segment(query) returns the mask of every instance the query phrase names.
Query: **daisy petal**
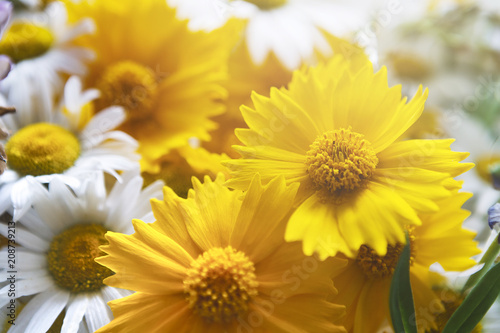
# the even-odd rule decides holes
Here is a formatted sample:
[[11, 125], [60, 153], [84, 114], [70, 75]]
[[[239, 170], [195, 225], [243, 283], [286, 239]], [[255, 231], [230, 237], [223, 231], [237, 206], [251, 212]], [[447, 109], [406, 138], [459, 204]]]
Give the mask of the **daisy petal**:
[[87, 309], [89, 301], [88, 300], [88, 296], [84, 294], [80, 294], [78, 295], [72, 295], [67, 308], [63, 323], [61, 330], [61, 333], [69, 333], [76, 332], [78, 329], [85, 313]]

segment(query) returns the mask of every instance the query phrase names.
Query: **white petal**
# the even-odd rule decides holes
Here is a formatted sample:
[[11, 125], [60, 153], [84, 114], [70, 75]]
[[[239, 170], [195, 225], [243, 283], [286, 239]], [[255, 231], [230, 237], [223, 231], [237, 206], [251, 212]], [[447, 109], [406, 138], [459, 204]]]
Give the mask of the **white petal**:
[[[32, 279], [18, 280], [16, 282], [16, 296], [18, 297], [32, 295], [40, 293], [45, 291], [49, 289], [55, 285], [52, 278], [48, 276], [40, 276], [42, 277], [30, 278]], [[0, 294], [3, 295], [7, 294], [10, 287], [11, 286], [7, 285], [0, 290]]]
[[65, 307], [69, 299], [70, 294], [66, 291], [60, 290], [55, 289], [52, 293], [51, 297], [46, 300], [40, 307], [38, 311], [34, 314], [27, 328], [26, 327], [26, 332], [36, 332], [45, 333], [52, 325], [61, 312]]
[[18, 221], [31, 207], [31, 199], [32, 193], [28, 182], [26, 178], [22, 178], [22, 179], [15, 183], [12, 188], [11, 195], [12, 204], [14, 209], [14, 213], [13, 220]]
[[122, 225], [130, 223], [133, 216], [130, 216], [130, 212], [134, 207], [140, 194], [143, 182], [142, 177], [137, 177], [124, 184], [126, 184], [121, 192], [121, 199], [112, 207], [110, 207], [110, 211], [109, 216], [106, 222], [106, 227], [114, 231], [120, 231]]
[[0, 187], [0, 215], [12, 208], [11, 193], [14, 183], [10, 183], [12, 184], [5, 184]]
[[65, 33], [61, 38], [60, 42], [62, 43], [64, 42], [68, 42], [82, 35], [84, 35], [89, 34], [94, 32], [96, 28], [94, 22], [90, 19], [82, 19], [71, 29], [65, 32]]
[[[34, 270], [44, 268], [47, 266], [46, 255], [39, 253], [34, 253], [23, 248], [16, 248], [16, 257], [15, 268], [19, 273], [22, 278], [22, 270]], [[0, 268], [7, 268], [8, 264], [7, 247], [4, 247], [0, 252]]]
[[47, 241], [34, 234], [20, 225], [13, 226], [4, 224], [0, 224], [0, 232], [4, 237], [9, 238], [9, 234], [14, 236], [15, 242], [23, 246], [27, 249], [32, 250], [36, 252], [46, 252], [50, 245]]
[[21, 223], [28, 228], [33, 232], [37, 233], [42, 238], [50, 242], [55, 235], [51, 229], [47, 227], [46, 223], [43, 222], [34, 209], [30, 209], [20, 220]]
[[88, 296], [84, 293], [80, 293], [82, 294], [73, 295], [69, 303], [63, 323], [61, 333], [72, 333], [77, 331], [82, 321], [84, 315], [87, 310], [88, 302]]
[[132, 294], [134, 292], [127, 290], [118, 288], [114, 288], [109, 286], [104, 286], [101, 291], [104, 300], [107, 304], [110, 301], [128, 296]]
[[52, 174], [54, 175], [50, 175], [38, 176], [34, 178], [40, 183], [45, 184], [50, 183], [54, 178], [58, 178], [74, 190], [75, 190], [80, 186], [81, 182], [78, 178], [73, 177], [70, 175]]
[[100, 137], [104, 133], [108, 132], [114, 129], [122, 123], [125, 119], [126, 115], [124, 110], [122, 107], [114, 106], [115, 107], [110, 107], [96, 114], [88, 123], [80, 135], [80, 139], [82, 147], [87, 147], [91, 147], [95, 146], [95, 142], [100, 142], [102, 141]]
[[38, 312], [43, 305], [51, 299], [53, 294], [57, 291], [53, 288], [42, 293], [36, 296], [29, 301], [27, 305], [23, 308], [16, 321], [16, 325], [11, 326], [8, 332], [11, 333], [27, 333], [26, 329], [34, 315]]
[[89, 294], [89, 304], [86, 311], [85, 316], [89, 331], [93, 332], [110, 322], [112, 317], [111, 310], [104, 301], [100, 293]]

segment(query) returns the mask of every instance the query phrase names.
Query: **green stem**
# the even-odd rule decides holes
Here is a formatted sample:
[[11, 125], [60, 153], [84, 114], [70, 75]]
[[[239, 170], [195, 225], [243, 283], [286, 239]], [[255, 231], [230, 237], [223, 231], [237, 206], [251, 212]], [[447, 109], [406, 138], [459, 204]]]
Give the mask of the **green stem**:
[[498, 233], [494, 233], [497, 235], [492, 239], [491, 243], [479, 262], [479, 264], [484, 264], [484, 266], [478, 271], [470, 276], [462, 289], [462, 293], [466, 292], [466, 291], [472, 287], [480, 280], [493, 264], [500, 253], [500, 245], [498, 242]]

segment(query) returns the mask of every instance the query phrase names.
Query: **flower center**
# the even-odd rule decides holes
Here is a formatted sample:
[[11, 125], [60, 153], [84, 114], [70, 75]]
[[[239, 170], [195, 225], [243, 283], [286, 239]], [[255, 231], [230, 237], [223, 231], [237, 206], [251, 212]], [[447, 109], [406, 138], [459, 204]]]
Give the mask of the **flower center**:
[[[442, 332], [448, 321], [459, 306], [460, 306], [465, 297], [448, 288], [443, 288], [439, 287], [434, 289], [434, 291], [439, 297], [444, 307], [444, 312], [439, 313], [435, 317], [435, 322], [438, 329], [429, 329], [425, 332], [432, 333], [437, 333]], [[482, 332], [482, 326], [480, 322], [470, 333], [478, 333]]]
[[245, 254], [230, 247], [223, 248], [213, 248], [205, 252], [192, 262], [191, 266], [187, 271], [187, 275], [184, 281], [184, 286], [189, 304], [193, 311], [209, 322], [228, 323], [248, 310], [248, 304], [251, 298], [257, 295], [258, 282], [254, 273], [255, 269], [254, 265]]
[[26, 22], [17, 22], [12, 24], [0, 42], [0, 54], [4, 54], [9, 56], [13, 62], [17, 63], [24, 60], [37, 57], [43, 54], [49, 50], [54, 41], [54, 37], [48, 29]]
[[148, 116], [149, 112], [153, 105], [158, 86], [158, 82], [154, 72], [149, 68], [132, 61], [120, 61], [108, 67], [100, 78], [97, 83], [97, 87], [101, 92], [101, 97], [98, 101], [98, 109], [114, 105], [118, 105], [122, 106], [129, 112], [129, 116], [136, 118], [143, 118]]
[[286, 4], [288, 0], [244, 0], [251, 3], [263, 10], [268, 10], [280, 7]]
[[37, 123], [26, 126], [14, 134], [9, 140], [6, 145], [6, 153], [8, 157], [8, 166], [17, 172], [22, 175], [30, 175], [35, 176], [61, 173], [71, 167], [80, 155], [80, 145], [79, 141], [74, 134], [58, 125], [47, 123]]
[[424, 60], [417, 56], [412, 54], [396, 53], [392, 53], [388, 55], [388, 60], [396, 74], [400, 77], [409, 79], [419, 81], [423, 80], [428, 77], [432, 74], [432, 69], [430, 65]]
[[378, 159], [370, 143], [360, 134], [352, 132], [350, 128], [346, 129], [341, 129], [327, 132], [320, 136], [310, 145], [306, 160], [307, 170], [311, 179], [319, 189], [325, 189], [332, 194], [340, 194], [339, 191], [352, 191], [362, 186], [371, 176], [378, 163]]
[[[368, 279], [376, 279], [376, 280], [392, 276], [394, 272], [401, 254], [404, 248], [404, 244], [400, 243], [396, 243], [395, 245], [388, 245], [386, 255], [380, 257], [373, 249], [366, 245], [362, 245], [359, 250], [356, 259], [356, 263]], [[413, 232], [413, 228], [408, 228], [410, 243], [410, 265], [413, 265], [416, 250], [414, 242], [415, 238]]]
[[500, 155], [489, 155], [487, 156], [482, 156], [475, 161], [476, 165], [476, 171], [481, 178], [489, 184], [493, 184], [493, 181], [491, 173], [490, 168], [494, 166], [495, 164], [500, 163]]
[[68, 229], [55, 237], [52, 241], [47, 255], [48, 259], [48, 268], [58, 286], [72, 292], [95, 291], [99, 290], [103, 285], [103, 279], [113, 274], [112, 271], [94, 261], [95, 258], [106, 254], [100, 250], [99, 246], [109, 244], [104, 236], [107, 230], [103, 226], [95, 224], [79, 224]]

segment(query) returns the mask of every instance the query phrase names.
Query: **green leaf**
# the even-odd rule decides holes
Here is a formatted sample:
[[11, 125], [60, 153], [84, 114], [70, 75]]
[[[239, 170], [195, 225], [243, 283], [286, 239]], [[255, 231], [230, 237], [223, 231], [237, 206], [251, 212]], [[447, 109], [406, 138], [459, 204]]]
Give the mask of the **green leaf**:
[[494, 262], [500, 253], [500, 246], [496, 236], [491, 242], [488, 248], [482, 257], [478, 264], [484, 264], [482, 268], [478, 271], [470, 276], [466, 282], [461, 292], [464, 293], [473, 286], [477, 284], [477, 282], [481, 279], [494, 263]]
[[472, 331], [476, 325], [480, 322], [488, 310], [495, 301], [500, 293], [500, 263], [494, 265], [473, 288], [450, 318], [442, 332], [443, 333], [468, 332]]
[[392, 279], [389, 298], [390, 312], [393, 327], [396, 333], [417, 333], [417, 328], [414, 321], [415, 317], [414, 303], [410, 281], [410, 243], [408, 235], [406, 237], [406, 244], [399, 259]]

